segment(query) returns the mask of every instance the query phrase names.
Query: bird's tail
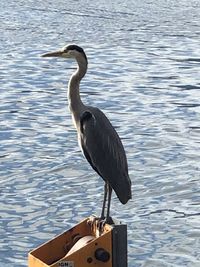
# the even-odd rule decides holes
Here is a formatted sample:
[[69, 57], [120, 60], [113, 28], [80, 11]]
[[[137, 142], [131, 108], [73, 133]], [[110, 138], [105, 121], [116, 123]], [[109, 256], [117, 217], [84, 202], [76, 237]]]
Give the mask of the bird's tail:
[[132, 198], [131, 184], [131, 180], [130, 180], [129, 176], [127, 176], [123, 179], [121, 179], [119, 184], [114, 184], [116, 185], [112, 186], [117, 196], [122, 204], [126, 204], [128, 201], [128, 200]]

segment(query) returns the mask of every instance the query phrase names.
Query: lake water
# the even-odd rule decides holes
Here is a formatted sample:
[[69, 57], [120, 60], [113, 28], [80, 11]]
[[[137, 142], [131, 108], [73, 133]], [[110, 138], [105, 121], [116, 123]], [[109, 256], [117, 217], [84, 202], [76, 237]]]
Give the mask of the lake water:
[[112, 202], [112, 217], [128, 224], [129, 267], [200, 267], [200, 105], [200, 2], [196, 0], [173, 1], [169, 0], [101, 1], [31, 1], [8, 1], [2, 0], [0, 4], [0, 59], [0, 201], [0, 266], [18, 267], [27, 266], [27, 253], [32, 249], [92, 214], [100, 215], [103, 193], [103, 182], [92, 170], [82, 155], [77, 144], [77, 138], [67, 106], [66, 88], [68, 80], [76, 65], [72, 62], [59, 59], [46, 59], [39, 57], [42, 53], [60, 48], [67, 43], [75, 43], [83, 47], [88, 56], [89, 64], [88, 73], [81, 84], [82, 99], [85, 103], [99, 107], [106, 113], [119, 133], [126, 149], [132, 182], [133, 199], [123, 207], [114, 194]]

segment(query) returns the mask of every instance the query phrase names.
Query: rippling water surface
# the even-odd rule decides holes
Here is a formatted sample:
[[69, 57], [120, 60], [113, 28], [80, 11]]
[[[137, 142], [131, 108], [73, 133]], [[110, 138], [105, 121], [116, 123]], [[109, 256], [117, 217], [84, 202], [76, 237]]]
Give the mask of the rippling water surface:
[[84, 47], [89, 59], [89, 71], [81, 85], [82, 97], [85, 103], [97, 106], [105, 112], [119, 132], [127, 152], [131, 179], [133, 184], [133, 199], [123, 207], [114, 195], [112, 205], [112, 216], [128, 224], [129, 267], [170, 267], [181, 266], [196, 267], [200, 266], [200, 166], [200, 37], [200, 1], [167, 1], [102, 1], [37, 1], [8, 1], [2, 0], [0, 12], [1, 21], [0, 34], [0, 100], [0, 240], [0, 266], [27, 266], [27, 255], [28, 251], [70, 227], [82, 219], [92, 214], [99, 214], [102, 201], [103, 182], [91, 169], [81, 154], [77, 144], [76, 135], [67, 106], [66, 89], [69, 78], [75, 67], [75, 63], [58, 59], [44, 59], [40, 57], [42, 53], [56, 49], [68, 43], [74, 42]]

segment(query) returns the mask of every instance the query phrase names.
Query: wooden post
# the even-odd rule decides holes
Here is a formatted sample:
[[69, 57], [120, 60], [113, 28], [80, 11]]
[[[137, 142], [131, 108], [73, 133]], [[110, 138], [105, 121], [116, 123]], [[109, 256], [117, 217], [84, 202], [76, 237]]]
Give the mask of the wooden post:
[[120, 224], [118, 225], [113, 225], [112, 236], [112, 267], [126, 267], [128, 266], [127, 261], [127, 225], [124, 225]]

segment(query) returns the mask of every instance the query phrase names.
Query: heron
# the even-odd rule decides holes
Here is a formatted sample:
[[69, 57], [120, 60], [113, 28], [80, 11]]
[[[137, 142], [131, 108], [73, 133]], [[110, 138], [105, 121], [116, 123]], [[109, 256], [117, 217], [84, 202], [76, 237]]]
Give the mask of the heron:
[[53, 52], [49, 52], [42, 55], [44, 57], [50, 57], [73, 58], [77, 63], [77, 68], [70, 78], [68, 85], [68, 103], [74, 125], [77, 131], [78, 142], [83, 154], [91, 166], [104, 181], [104, 193], [103, 204], [101, 214], [99, 219], [104, 222], [108, 222], [113, 219], [110, 216], [110, 210], [112, 190], [114, 190], [118, 198], [122, 204], [126, 204], [132, 197], [131, 188], [131, 181], [128, 172], [128, 167], [126, 154], [121, 140], [118, 134], [107, 117], [99, 108], [86, 105], [82, 102], [79, 89], [81, 80], [85, 75], [87, 71], [88, 63], [87, 57], [82, 47], [74, 44], [69, 44], [58, 50]]

